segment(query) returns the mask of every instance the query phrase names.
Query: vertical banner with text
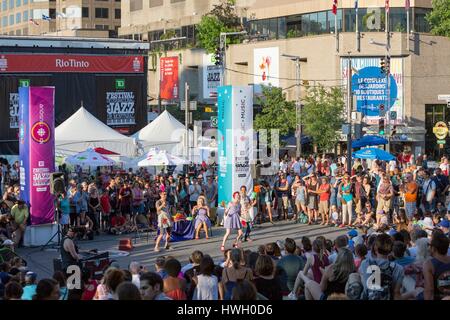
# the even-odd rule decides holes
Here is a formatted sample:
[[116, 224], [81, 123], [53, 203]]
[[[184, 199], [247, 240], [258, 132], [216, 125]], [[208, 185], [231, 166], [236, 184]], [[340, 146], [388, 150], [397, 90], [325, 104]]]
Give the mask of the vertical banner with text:
[[165, 57], [160, 59], [160, 95], [161, 99], [168, 100], [175, 100], [179, 98], [178, 69], [178, 57]]
[[55, 171], [54, 108], [55, 91], [54, 87], [30, 87], [19, 89], [19, 105], [21, 106], [20, 115], [21, 115], [19, 136], [20, 138], [20, 158], [24, 173], [21, 172], [21, 191], [24, 195], [28, 194], [28, 202], [30, 206], [31, 224], [36, 225], [44, 224], [53, 222], [54, 218], [54, 202], [52, 194], [50, 192], [50, 174]]
[[251, 175], [251, 164], [253, 160], [253, 91], [251, 86], [240, 87], [225, 86], [219, 87], [218, 94], [218, 127], [219, 177], [219, 202], [224, 201], [231, 201], [232, 192], [239, 191], [241, 186], [245, 185], [249, 193], [253, 191], [253, 179]]

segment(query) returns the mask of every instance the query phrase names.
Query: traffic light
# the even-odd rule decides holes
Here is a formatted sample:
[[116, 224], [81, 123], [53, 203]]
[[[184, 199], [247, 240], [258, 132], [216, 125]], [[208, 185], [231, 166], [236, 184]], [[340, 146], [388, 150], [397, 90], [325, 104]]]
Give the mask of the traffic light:
[[388, 74], [390, 74], [390, 65], [391, 59], [388, 55], [385, 65], [385, 72]]
[[215, 52], [214, 57], [216, 67], [217, 66], [221, 66], [223, 63], [223, 61], [222, 50], [218, 47]]
[[384, 104], [381, 104], [379, 107], [379, 116], [381, 117], [385, 117], [386, 113]]
[[386, 62], [384, 58], [381, 58], [380, 63], [380, 70], [382, 74], [385, 74], [386, 70]]
[[379, 129], [379, 135], [385, 135], [385, 119], [381, 117], [380, 116], [378, 125]]

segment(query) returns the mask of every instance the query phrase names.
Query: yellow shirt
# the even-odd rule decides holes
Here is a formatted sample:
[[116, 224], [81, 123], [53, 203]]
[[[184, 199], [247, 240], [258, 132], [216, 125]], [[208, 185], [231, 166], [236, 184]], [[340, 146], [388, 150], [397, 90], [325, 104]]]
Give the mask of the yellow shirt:
[[18, 204], [17, 204], [13, 206], [11, 210], [11, 215], [16, 223], [21, 225], [22, 224], [26, 223], [27, 219], [28, 219], [29, 213], [27, 206], [26, 205], [23, 209], [19, 209], [19, 208]]

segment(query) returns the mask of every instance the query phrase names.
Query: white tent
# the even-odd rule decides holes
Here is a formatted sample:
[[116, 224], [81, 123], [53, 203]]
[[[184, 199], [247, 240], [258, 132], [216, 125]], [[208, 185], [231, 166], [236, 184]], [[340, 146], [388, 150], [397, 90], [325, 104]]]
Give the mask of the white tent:
[[77, 112], [56, 128], [55, 133], [55, 140], [56, 154], [62, 156], [66, 156], [75, 154], [84, 151], [89, 148], [101, 147], [113, 151], [122, 155], [131, 157], [135, 155], [135, 146], [134, 139], [123, 135], [111, 128], [95, 117], [82, 106]]
[[[145, 151], [147, 151], [152, 147], [157, 147], [161, 150], [165, 150], [174, 155], [183, 155], [184, 153], [183, 143], [186, 132], [185, 131], [185, 125], [180, 122], [166, 110], [153, 121], [145, 127], [133, 135], [132, 137], [138, 140], [142, 145]], [[192, 130], [190, 130], [190, 135], [192, 135]]]

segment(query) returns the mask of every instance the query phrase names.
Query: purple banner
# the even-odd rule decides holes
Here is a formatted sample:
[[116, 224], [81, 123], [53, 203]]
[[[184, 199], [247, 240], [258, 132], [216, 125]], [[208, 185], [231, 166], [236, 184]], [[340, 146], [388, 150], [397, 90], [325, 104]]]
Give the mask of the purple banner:
[[21, 165], [24, 169], [24, 174], [21, 173], [21, 186], [25, 202], [27, 199], [30, 206], [31, 224], [36, 225], [50, 223], [54, 222], [54, 199], [50, 192], [50, 174], [55, 171], [55, 152], [54, 129], [54, 87], [28, 87], [30, 88], [20, 88], [19, 101], [20, 106], [24, 108], [20, 112], [23, 123], [20, 129], [20, 153]]

